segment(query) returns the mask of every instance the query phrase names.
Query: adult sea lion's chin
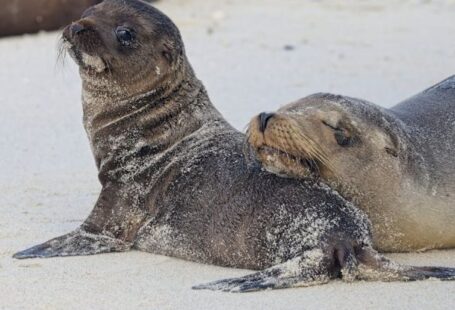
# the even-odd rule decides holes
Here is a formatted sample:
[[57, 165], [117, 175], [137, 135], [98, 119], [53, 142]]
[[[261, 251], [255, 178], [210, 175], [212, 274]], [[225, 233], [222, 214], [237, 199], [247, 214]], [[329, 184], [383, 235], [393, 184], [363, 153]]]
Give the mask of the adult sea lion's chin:
[[255, 148], [252, 148], [250, 152], [252, 152], [258, 163], [261, 163], [263, 168], [268, 171], [283, 177], [294, 177], [303, 178], [317, 176], [317, 172], [318, 168], [316, 163], [303, 157], [294, 156], [282, 150], [271, 147], [267, 145], [262, 145]]

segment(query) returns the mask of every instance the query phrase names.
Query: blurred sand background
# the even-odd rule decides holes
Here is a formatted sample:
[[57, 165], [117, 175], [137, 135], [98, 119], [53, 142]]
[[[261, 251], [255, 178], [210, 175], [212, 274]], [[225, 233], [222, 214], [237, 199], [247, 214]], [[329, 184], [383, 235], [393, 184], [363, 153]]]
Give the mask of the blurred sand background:
[[[190, 290], [191, 285], [216, 279], [242, 275], [248, 271], [207, 266], [166, 257], [137, 252], [41, 260], [12, 260], [11, 255], [16, 251], [72, 230], [80, 224], [91, 210], [99, 190], [94, 162], [81, 124], [80, 83], [76, 67], [69, 58], [64, 65], [56, 63], [58, 32], [0, 39], [0, 309], [300, 309], [455, 309], [455, 282], [375, 283], [359, 282], [348, 284], [337, 281], [321, 286], [246, 294], [230, 294]], [[199, 78], [204, 81], [213, 102], [238, 129], [242, 130], [253, 115], [261, 111], [273, 110], [281, 105], [314, 92], [326, 91], [364, 98], [384, 106], [390, 106], [455, 73], [455, 1], [380, 1], [226, 0], [214, 1], [192, 0], [165, 0], [158, 3], [158, 7], [173, 18], [181, 30], [189, 58]], [[390, 256], [404, 263], [455, 266], [455, 250], [413, 254], [395, 254]]]

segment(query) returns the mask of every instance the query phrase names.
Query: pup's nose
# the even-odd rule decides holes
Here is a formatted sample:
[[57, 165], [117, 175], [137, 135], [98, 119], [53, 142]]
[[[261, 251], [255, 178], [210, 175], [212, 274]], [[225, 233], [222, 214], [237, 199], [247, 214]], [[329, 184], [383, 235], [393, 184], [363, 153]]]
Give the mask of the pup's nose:
[[75, 37], [74, 36], [79, 34], [87, 30], [87, 28], [82, 24], [78, 22], [74, 22], [70, 25], [70, 29], [69, 27], [71, 37]]
[[266, 113], [262, 112], [264, 113], [260, 113], [258, 117], [259, 119], [259, 128], [261, 132], [264, 132], [267, 126], [268, 121], [274, 116], [274, 113]]

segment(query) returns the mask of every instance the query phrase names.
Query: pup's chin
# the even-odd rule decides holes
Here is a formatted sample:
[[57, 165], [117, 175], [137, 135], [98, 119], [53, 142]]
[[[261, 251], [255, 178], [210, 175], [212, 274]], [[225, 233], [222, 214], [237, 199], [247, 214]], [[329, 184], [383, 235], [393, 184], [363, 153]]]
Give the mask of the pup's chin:
[[93, 56], [86, 53], [82, 52], [82, 62], [84, 65], [84, 69], [88, 70], [90, 72], [94, 71], [96, 73], [102, 73], [106, 71], [107, 71], [107, 67], [105, 63], [101, 57], [97, 56]]

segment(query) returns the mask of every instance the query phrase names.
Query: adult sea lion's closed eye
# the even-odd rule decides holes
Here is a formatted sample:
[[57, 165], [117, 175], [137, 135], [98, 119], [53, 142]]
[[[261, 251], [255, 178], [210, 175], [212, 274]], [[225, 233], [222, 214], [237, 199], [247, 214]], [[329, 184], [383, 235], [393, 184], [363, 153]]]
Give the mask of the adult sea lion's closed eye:
[[345, 147], [350, 146], [352, 145], [353, 139], [350, 134], [348, 130], [342, 127], [338, 126], [334, 126], [330, 124], [326, 121], [322, 121], [323, 124], [333, 130], [335, 139], [337, 141], [338, 145]]

